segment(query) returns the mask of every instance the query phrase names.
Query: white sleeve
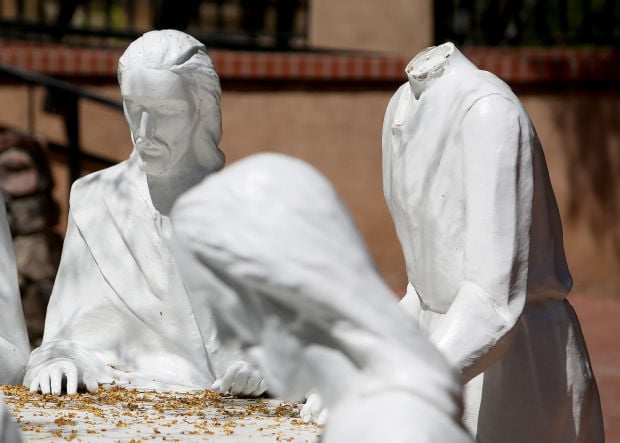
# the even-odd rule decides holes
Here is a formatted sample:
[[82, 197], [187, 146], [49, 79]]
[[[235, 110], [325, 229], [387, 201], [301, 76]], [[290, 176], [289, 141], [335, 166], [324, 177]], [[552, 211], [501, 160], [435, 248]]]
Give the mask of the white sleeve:
[[408, 317], [416, 321], [416, 325], [420, 319], [421, 305], [419, 297], [415, 289], [411, 283], [408, 283], [407, 287], [407, 291], [403, 298], [400, 300], [399, 305], [404, 311]]
[[391, 197], [392, 169], [392, 126], [401, 96], [409, 85], [404, 84], [397, 90], [390, 100], [388, 104], [384, 118], [382, 130], [382, 167], [383, 185], [384, 197], [390, 211]]
[[464, 187], [466, 218], [464, 280], [452, 305], [431, 335], [432, 340], [467, 381], [482, 372], [501, 357], [511, 342], [513, 329], [522, 312], [526, 300], [531, 206], [533, 192], [531, 156], [528, 143], [521, 140], [528, 128], [521, 128], [523, 121], [518, 105], [499, 95], [490, 95], [476, 102], [466, 115], [462, 124]]

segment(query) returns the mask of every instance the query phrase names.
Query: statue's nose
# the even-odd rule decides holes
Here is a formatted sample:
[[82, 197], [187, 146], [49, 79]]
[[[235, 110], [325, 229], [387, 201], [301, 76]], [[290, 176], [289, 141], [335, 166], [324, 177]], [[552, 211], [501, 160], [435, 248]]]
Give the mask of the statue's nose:
[[149, 116], [147, 112], [143, 111], [141, 115], [140, 124], [138, 130], [136, 141], [138, 144], [146, 142], [149, 132]]

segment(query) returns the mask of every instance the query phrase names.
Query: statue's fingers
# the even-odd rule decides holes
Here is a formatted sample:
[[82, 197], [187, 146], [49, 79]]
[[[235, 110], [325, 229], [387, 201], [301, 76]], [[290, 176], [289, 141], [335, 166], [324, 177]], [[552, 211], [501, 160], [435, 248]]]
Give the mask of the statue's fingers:
[[244, 392], [244, 394], [252, 396], [256, 396], [261, 394], [255, 394], [255, 392], [259, 387], [262, 380], [262, 378], [258, 373], [254, 372], [248, 378]]
[[51, 393], [57, 395], [61, 394], [62, 388], [63, 371], [63, 367], [58, 365], [54, 365], [50, 370], [49, 374], [50, 386]]
[[312, 391], [306, 395], [306, 404], [307, 408], [314, 413], [318, 413], [322, 408], [322, 399], [320, 395], [315, 391]]
[[88, 392], [93, 392], [97, 391], [98, 387], [98, 384], [94, 376], [92, 375], [88, 372], [84, 372], [82, 378], [84, 384]]
[[301, 408], [300, 413], [300, 417], [304, 423], [310, 423], [312, 419], [312, 414], [311, 410], [307, 406], [307, 404], [304, 404]]
[[220, 392], [224, 393], [230, 390], [232, 385], [235, 380], [237, 376], [238, 368], [235, 366], [229, 367], [226, 371], [224, 375], [220, 380], [221, 380]]
[[241, 370], [240, 372], [239, 370], [235, 379], [232, 383], [230, 388], [230, 392], [235, 395], [246, 393], [246, 389], [250, 375], [248, 371]]
[[212, 390], [216, 392], [224, 393], [225, 391], [223, 392], [221, 391], [222, 381], [221, 379], [217, 379], [211, 386], [211, 390]]
[[64, 373], [66, 380], [66, 390], [67, 394], [72, 395], [77, 394], [78, 380], [77, 371], [72, 368], [65, 368]]
[[266, 391], [267, 391], [267, 384], [265, 380], [261, 378], [261, 379], [258, 386], [250, 395], [257, 397], [258, 396], [262, 394]]
[[29, 386], [29, 389], [31, 393], [35, 393], [39, 391], [40, 387], [39, 379], [38, 374], [32, 380]]
[[47, 367], [41, 369], [38, 375], [40, 389], [42, 394], [49, 394], [51, 390], [50, 381], [50, 372], [48, 368]]
[[300, 416], [304, 422], [308, 423], [317, 421], [317, 417], [324, 408], [322, 406], [322, 400], [319, 394], [315, 391], [311, 391], [310, 393], [306, 394], [306, 401], [303, 406], [300, 412]]

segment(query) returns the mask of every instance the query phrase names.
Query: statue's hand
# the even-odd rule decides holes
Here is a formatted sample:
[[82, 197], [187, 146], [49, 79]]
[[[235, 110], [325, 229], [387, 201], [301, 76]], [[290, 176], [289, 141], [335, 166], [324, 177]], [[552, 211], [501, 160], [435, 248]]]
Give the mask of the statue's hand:
[[98, 384], [94, 376], [85, 371], [81, 371], [72, 360], [65, 358], [60, 358], [49, 361], [49, 363], [40, 367], [38, 371], [34, 376], [29, 387], [31, 392], [40, 392], [44, 394], [50, 394], [60, 395], [64, 384], [66, 393], [71, 395], [76, 393], [78, 387], [85, 387], [89, 392], [93, 392], [97, 390]]
[[315, 423], [320, 425], [324, 425], [327, 419], [327, 408], [324, 407], [320, 395], [315, 391], [311, 391], [306, 396], [306, 401], [302, 407], [300, 412], [300, 416], [305, 423]]
[[265, 392], [267, 388], [266, 384], [258, 369], [254, 366], [244, 361], [237, 361], [229, 366], [226, 370], [224, 376], [216, 380], [211, 387], [212, 390], [222, 393], [230, 392], [232, 394], [242, 396], [258, 396]]

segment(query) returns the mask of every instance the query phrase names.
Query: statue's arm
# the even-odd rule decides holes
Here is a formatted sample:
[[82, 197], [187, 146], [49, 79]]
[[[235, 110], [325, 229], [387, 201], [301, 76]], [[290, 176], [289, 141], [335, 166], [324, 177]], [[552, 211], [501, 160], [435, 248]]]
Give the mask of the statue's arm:
[[420, 299], [415, 289], [411, 283], [408, 283], [407, 287], [407, 291], [399, 303], [400, 307], [402, 308], [409, 318], [414, 319], [417, 325], [420, 319], [420, 315], [422, 308]]
[[111, 320], [105, 318], [107, 311], [99, 306], [105, 298], [102, 294], [106, 284], [70, 212], [60, 264], [48, 307], [45, 325], [45, 331], [42, 345], [31, 354], [23, 384], [35, 392], [60, 394], [63, 390], [70, 394], [75, 393], [80, 386], [90, 391], [96, 390], [100, 362], [85, 349], [98, 346], [95, 340], [116, 335], [109, 330], [106, 334], [104, 324]]
[[383, 185], [384, 197], [389, 208], [391, 199], [392, 167], [392, 126], [400, 98], [404, 88], [409, 86], [406, 84], [400, 87], [392, 97], [389, 102], [384, 117], [382, 132], [382, 167]]
[[515, 325], [522, 312], [526, 298], [532, 190], [532, 169], [530, 153], [523, 145], [522, 136], [528, 131], [521, 128], [520, 110], [516, 104], [499, 95], [492, 95], [479, 100], [465, 116], [462, 126], [463, 146], [464, 192], [466, 211], [466, 222], [464, 253], [464, 278], [457, 295], [448, 311], [433, 329], [431, 339], [442, 350], [449, 361], [460, 371], [466, 381], [479, 374], [500, 358], [510, 345]]

